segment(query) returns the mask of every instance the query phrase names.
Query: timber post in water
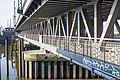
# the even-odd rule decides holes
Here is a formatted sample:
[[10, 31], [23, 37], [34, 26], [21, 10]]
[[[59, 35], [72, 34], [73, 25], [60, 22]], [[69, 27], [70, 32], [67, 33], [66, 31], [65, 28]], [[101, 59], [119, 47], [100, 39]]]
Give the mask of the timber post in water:
[[6, 71], [6, 75], [9, 76], [9, 63], [8, 54], [9, 56], [8, 51], [8, 43], [9, 39], [7, 38], [5, 38], [5, 49], [6, 61], [6, 66], [7, 64], [6, 68], [7, 67]]
[[23, 62], [23, 54], [22, 53], [24, 44], [24, 40], [23, 39], [19, 39], [19, 54], [18, 52], [19, 56], [19, 77], [23, 77], [24, 74], [22, 74], [24, 70], [23, 65], [24, 67]]

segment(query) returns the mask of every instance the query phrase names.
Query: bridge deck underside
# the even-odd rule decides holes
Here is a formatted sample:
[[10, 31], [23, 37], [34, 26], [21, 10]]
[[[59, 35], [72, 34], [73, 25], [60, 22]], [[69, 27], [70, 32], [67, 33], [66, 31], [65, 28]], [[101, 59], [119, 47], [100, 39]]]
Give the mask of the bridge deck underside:
[[[17, 24], [17, 28], [19, 26], [21, 26], [21, 28], [18, 28], [23, 30], [32, 25], [45, 20], [52, 17], [59, 15], [63, 13], [71, 10], [74, 11], [75, 8], [81, 6], [79, 7], [84, 6], [86, 6], [88, 14], [89, 14], [90, 19], [94, 19], [94, 7], [93, 3], [96, 3], [91, 0], [67, 0], [59, 1], [53, 0], [49, 0], [43, 3], [44, 4], [39, 5], [37, 9], [33, 11], [31, 15], [27, 18], [24, 20], [22, 21], [24, 22], [18, 25]], [[113, 3], [113, 0], [103, 0], [102, 5], [102, 16], [103, 20], [106, 20], [110, 11], [111, 7]], [[29, 8], [29, 9], [34, 7], [32, 6], [32, 4]], [[29, 13], [29, 10], [28, 11]], [[27, 11], [26, 12], [27, 14]]]

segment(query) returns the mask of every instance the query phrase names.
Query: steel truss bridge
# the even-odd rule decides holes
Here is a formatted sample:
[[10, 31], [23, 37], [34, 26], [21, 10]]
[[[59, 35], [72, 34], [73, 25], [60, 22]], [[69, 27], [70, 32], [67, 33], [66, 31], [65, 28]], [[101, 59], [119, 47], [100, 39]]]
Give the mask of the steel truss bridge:
[[[75, 63], [90, 70], [94, 75], [94, 73], [98, 75], [102, 76], [108, 79], [115, 80], [120, 79], [120, 39], [115, 39], [114, 36], [114, 25], [116, 25], [116, 27], [119, 33], [120, 33], [120, 26], [118, 22], [118, 21], [120, 17], [120, 0], [25, 0], [23, 8], [23, 15], [19, 15], [19, 17], [17, 21], [15, 30], [20, 38], [22, 38], [42, 48], [67, 59], [74, 63]], [[103, 26], [103, 22], [105, 23]]]

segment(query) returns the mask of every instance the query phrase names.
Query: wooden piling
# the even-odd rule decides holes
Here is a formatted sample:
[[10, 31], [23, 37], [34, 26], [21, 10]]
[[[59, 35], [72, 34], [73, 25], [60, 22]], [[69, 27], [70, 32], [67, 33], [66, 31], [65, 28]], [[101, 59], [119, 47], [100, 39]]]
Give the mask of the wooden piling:
[[8, 48], [8, 44], [9, 46], [8, 41], [10, 39], [6, 38], [5, 39], [5, 49], [6, 61], [6, 76], [9, 76], [9, 56], [8, 51], [9, 53]]

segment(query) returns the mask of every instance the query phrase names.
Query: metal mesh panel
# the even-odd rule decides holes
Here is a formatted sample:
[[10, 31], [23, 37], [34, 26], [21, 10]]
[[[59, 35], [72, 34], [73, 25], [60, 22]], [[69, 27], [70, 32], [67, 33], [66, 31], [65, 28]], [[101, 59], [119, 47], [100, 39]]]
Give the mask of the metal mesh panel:
[[72, 39], [70, 43], [69, 41], [69, 51], [73, 51], [74, 53], [74, 43]]
[[64, 44], [64, 39], [59, 40], [61, 41], [60, 44], [60, 48], [64, 50], [64, 46], [65, 42]]

